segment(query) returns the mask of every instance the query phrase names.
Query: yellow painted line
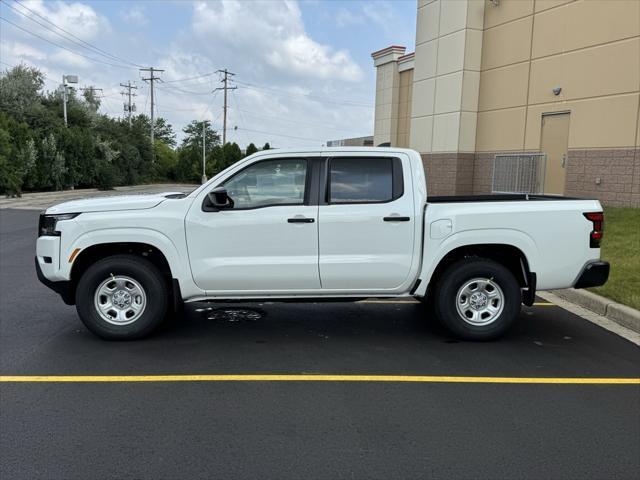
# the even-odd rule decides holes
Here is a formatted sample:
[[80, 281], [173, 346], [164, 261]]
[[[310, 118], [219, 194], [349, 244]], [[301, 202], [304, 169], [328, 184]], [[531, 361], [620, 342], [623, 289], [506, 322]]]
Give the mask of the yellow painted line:
[[311, 374], [279, 375], [247, 374], [249, 375], [39, 375], [17, 376], [4, 375], [0, 377], [0, 382], [7, 383], [25, 382], [74, 383], [129, 382], [401, 382], [424, 383], [472, 383], [495, 384], [570, 384], [593, 385], [640, 385], [640, 378], [616, 378], [548, 377], [486, 377], [464, 376], [417, 376], [395, 375], [315, 375]]

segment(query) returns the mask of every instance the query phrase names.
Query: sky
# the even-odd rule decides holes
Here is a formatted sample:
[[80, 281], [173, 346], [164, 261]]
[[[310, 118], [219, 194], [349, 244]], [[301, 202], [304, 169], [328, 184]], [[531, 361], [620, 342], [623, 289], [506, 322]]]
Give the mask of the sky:
[[222, 85], [217, 70], [226, 68], [234, 74], [228, 99], [228, 141], [236, 141], [243, 149], [250, 141], [261, 147], [266, 141], [275, 147], [321, 146], [329, 140], [373, 134], [375, 90], [375, 71], [370, 53], [390, 45], [405, 45], [408, 52], [414, 51], [416, 0], [360, 1], [318, 0], [234, 0], [212, 1], [163, 0], [117, 1], [0, 0], [0, 66], [3, 70], [21, 62], [38, 67], [46, 74], [46, 89], [53, 90], [59, 85], [63, 74], [79, 75], [79, 86], [102, 88], [102, 112], [112, 116], [124, 116], [120, 83], [135, 82], [137, 111], [150, 114], [149, 85], [141, 80], [140, 66], [163, 69], [156, 91], [156, 115], [165, 117], [178, 133], [191, 120], [210, 120], [218, 131], [222, 128], [222, 92], [211, 92]]

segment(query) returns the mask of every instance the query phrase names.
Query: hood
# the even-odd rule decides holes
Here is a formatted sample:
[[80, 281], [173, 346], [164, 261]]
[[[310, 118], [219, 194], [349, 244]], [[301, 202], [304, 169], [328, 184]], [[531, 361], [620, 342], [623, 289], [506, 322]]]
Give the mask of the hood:
[[183, 192], [166, 192], [154, 194], [121, 195], [97, 197], [74, 200], [58, 204], [47, 209], [45, 214], [81, 213], [92, 212], [134, 210], [147, 209], [155, 207], [164, 201], [170, 196], [183, 196]]

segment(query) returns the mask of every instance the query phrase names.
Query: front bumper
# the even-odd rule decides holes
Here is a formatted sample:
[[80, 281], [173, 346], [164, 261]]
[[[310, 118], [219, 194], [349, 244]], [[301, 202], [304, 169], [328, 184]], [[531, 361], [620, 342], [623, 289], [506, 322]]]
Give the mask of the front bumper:
[[62, 298], [65, 304], [70, 305], [75, 305], [75, 292], [71, 281], [53, 281], [46, 278], [43, 272], [37, 256], [35, 258], [35, 264], [38, 280], [46, 286], [59, 294]]
[[600, 286], [606, 283], [610, 270], [610, 264], [605, 261], [597, 261], [588, 264], [584, 267], [573, 288], [584, 288]]

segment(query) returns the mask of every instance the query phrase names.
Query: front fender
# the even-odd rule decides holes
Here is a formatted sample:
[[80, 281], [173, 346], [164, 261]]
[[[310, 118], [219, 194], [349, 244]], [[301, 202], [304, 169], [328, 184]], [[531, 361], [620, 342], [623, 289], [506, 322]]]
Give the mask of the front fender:
[[420, 276], [421, 283], [415, 293], [418, 296], [424, 296], [433, 274], [439, 264], [450, 252], [461, 247], [489, 244], [511, 246], [519, 249], [524, 255], [531, 271], [535, 272], [539, 263], [539, 251], [534, 239], [524, 232], [513, 229], [489, 229], [485, 230], [468, 230], [455, 233], [439, 241], [431, 239], [425, 239], [423, 254], [424, 259]]
[[[145, 228], [129, 228], [115, 228], [94, 230], [83, 234], [79, 236], [68, 245], [61, 248], [62, 253], [66, 250], [69, 254], [77, 249], [80, 249], [79, 254], [88, 247], [101, 244], [118, 243], [144, 243], [152, 246], [161, 252], [165, 257], [168, 263], [174, 278], [182, 279], [189, 277], [188, 264], [181, 257], [177, 248], [170, 238], [156, 230]], [[63, 273], [68, 280], [73, 263], [65, 260], [69, 257], [62, 254], [61, 263], [61, 271], [64, 264], [66, 269]]]

